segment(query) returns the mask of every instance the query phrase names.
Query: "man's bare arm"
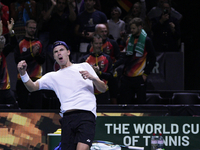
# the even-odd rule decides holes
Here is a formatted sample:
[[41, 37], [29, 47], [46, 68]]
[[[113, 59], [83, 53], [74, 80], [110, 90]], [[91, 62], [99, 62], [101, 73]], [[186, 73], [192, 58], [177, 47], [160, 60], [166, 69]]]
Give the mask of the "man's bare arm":
[[18, 71], [19, 71], [21, 78], [28, 91], [32, 92], [35, 91], [39, 90], [39, 83], [37, 81], [33, 82], [29, 77], [29, 76], [26, 71], [27, 67], [27, 65], [25, 61], [26, 60], [23, 60], [19, 62], [17, 66]]
[[106, 92], [106, 91], [108, 88], [108, 86], [101, 80], [100, 79], [93, 76], [87, 71], [80, 71], [80, 72], [84, 79], [88, 79], [92, 80], [94, 85], [98, 91], [102, 92]]

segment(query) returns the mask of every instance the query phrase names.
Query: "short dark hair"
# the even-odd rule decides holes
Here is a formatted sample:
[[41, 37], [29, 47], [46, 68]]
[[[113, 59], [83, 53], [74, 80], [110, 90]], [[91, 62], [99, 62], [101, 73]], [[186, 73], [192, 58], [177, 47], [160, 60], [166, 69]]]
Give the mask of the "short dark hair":
[[121, 11], [120, 7], [116, 6], [114, 6], [110, 9], [113, 11], [113, 10], [117, 10], [121, 16], [122, 11]]
[[61, 45], [65, 46], [67, 50], [70, 50], [67, 44], [63, 41], [57, 41], [53, 43], [52, 49], [53, 49], [57, 46]]
[[37, 24], [37, 22], [35, 20], [31, 19], [27, 21], [26, 22], [26, 27], [27, 27], [29, 23], [33, 23]]
[[101, 39], [103, 38], [98, 34], [94, 34], [92, 40], [92, 44], [94, 42], [94, 38]]
[[141, 25], [142, 27], [143, 25], [143, 20], [140, 18], [136, 17], [132, 19], [129, 23], [129, 25], [135, 24], [137, 27]]

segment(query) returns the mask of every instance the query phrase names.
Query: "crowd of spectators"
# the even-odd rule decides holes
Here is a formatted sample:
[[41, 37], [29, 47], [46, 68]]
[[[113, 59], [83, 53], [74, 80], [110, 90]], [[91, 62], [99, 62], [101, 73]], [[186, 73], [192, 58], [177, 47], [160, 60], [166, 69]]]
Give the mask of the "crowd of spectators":
[[[14, 20], [12, 31], [15, 33], [15, 37], [18, 41], [10, 51], [14, 52], [16, 65], [21, 60], [26, 60], [28, 63], [28, 72], [33, 81], [41, 77], [41, 75], [52, 71], [57, 71], [59, 68], [54, 59], [53, 59], [52, 46], [55, 41], [63, 41], [67, 43], [71, 52], [71, 62], [76, 63], [85, 61], [91, 64], [99, 77], [109, 86], [109, 90], [101, 97], [102, 93], [96, 93], [97, 100], [97, 104], [116, 104], [123, 103], [123, 98], [126, 97], [129, 99], [126, 103], [134, 104], [135, 103], [145, 103], [145, 96], [139, 94], [139, 86], [132, 87], [128, 87], [130, 83], [143, 85], [146, 84], [146, 78], [150, 73], [155, 63], [155, 52], [178, 52], [181, 38], [180, 23], [183, 16], [171, 6], [171, 0], [157, 0], [157, 4], [151, 10], [147, 12], [145, 0], [138, 0], [132, 1], [132, 6], [126, 14], [122, 16], [122, 11], [123, 7], [117, 2], [110, 7], [109, 15], [102, 11], [105, 5], [98, 0], [16, 0], [12, 2], [7, 6], [0, 1], [0, 18], [2, 25], [0, 26], [1, 36], [6, 38], [6, 44], [10, 44], [11, 40], [8, 27], [10, 18]], [[16, 88], [15, 95], [21, 109], [34, 108], [43, 109], [42, 98], [45, 97], [45, 90], [40, 93], [29, 93], [23, 85], [18, 77]], [[4, 90], [1, 85], [3, 84], [5, 76], [3, 76], [3, 62], [4, 54], [1, 49], [0, 66], [0, 91]], [[136, 50], [133, 54], [127, 53], [131, 48]], [[142, 94], [145, 94], [145, 87], [142, 87]], [[137, 95], [129, 97], [131, 92]], [[0, 98], [0, 104], [3, 98], [1, 93]], [[134, 101], [139, 97], [142, 97], [141, 100]], [[135, 43], [141, 42], [140, 47]], [[142, 47], [142, 52], [138, 50]], [[135, 57], [130, 56], [135, 55]]]

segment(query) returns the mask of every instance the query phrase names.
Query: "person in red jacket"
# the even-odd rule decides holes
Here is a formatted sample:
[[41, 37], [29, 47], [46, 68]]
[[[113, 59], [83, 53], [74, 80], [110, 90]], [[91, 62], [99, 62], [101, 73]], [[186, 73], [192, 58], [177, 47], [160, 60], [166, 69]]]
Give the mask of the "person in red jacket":
[[[29, 74], [31, 79], [34, 81], [40, 78], [41, 78], [43, 72], [42, 71], [42, 66], [45, 61], [45, 55], [41, 41], [38, 40], [35, 36], [37, 24], [35, 20], [28, 20], [26, 23], [25, 31], [26, 31], [25, 37], [21, 39], [15, 49], [14, 55], [16, 64], [22, 60], [26, 61], [28, 65], [27, 71]], [[41, 91], [38, 91], [31, 93], [28, 91], [21, 80], [19, 73], [18, 74], [18, 79], [16, 85], [16, 93], [18, 98], [19, 106], [22, 109], [26, 109], [30, 108], [35, 109], [41, 109], [42, 107], [42, 100], [43, 96]], [[28, 99], [29, 101], [26, 100]]]
[[9, 7], [5, 5], [2, 3], [1, 4], [1, 0], [0, 1], [0, 19], [2, 22], [3, 26], [3, 30], [2, 35], [4, 35], [8, 33], [9, 33], [9, 31], [7, 25], [8, 27], [7, 21], [9, 21]]
[[[0, 104], [14, 104], [12, 105], [17, 106], [16, 103], [16, 99], [13, 92], [10, 88], [11, 87], [10, 83], [10, 79], [8, 70], [7, 65], [6, 58], [11, 51], [13, 51], [14, 47], [16, 46], [17, 42], [16, 38], [13, 33], [12, 30], [14, 24], [14, 20], [12, 19], [11, 18], [11, 23], [7, 22], [10, 35], [10, 42], [6, 44], [6, 38], [2, 35], [0, 35]], [[0, 21], [0, 25], [2, 28], [2, 21]], [[0, 30], [2, 30], [1, 28]]]
[[[102, 51], [102, 38], [100, 35], [96, 34], [95, 33], [92, 39], [91, 46], [93, 47], [93, 51], [86, 55], [81, 58], [81, 62], [86, 62], [90, 64], [93, 68], [97, 74], [100, 79], [106, 84], [108, 83], [108, 80], [112, 78], [112, 74], [113, 70], [111, 57], [103, 52]], [[109, 89], [108, 91], [108, 88], [106, 92], [101, 92], [96, 89], [94, 90], [97, 102], [97, 104], [107, 104], [111, 103], [110, 100]]]

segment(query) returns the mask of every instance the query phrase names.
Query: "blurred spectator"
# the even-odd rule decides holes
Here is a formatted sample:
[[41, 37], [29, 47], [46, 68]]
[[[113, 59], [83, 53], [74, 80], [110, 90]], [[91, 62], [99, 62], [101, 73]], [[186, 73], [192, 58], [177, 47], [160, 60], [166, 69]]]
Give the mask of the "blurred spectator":
[[[84, 1], [85, 0], [75, 0], [76, 4], [76, 10], [75, 10], [77, 15], [78, 15], [84, 11], [85, 10]], [[96, 5], [95, 3], [94, 8], [101, 11], [101, 5], [100, 0], [96, 0]]]
[[[16, 99], [14, 95], [14, 93], [10, 88], [10, 84], [9, 71], [8, 73], [6, 58], [9, 53], [12, 52], [17, 44], [17, 42], [16, 37], [15, 37], [12, 29], [14, 24], [14, 21], [11, 17], [11, 22], [10, 24], [8, 20], [7, 22], [8, 30], [10, 34], [10, 43], [5, 44], [6, 42], [6, 40], [4, 36], [0, 35], [0, 104], [14, 104], [12, 105], [16, 106]], [[2, 21], [0, 21], [0, 26], [2, 26]], [[0, 30], [2, 30], [1, 28]]]
[[100, 0], [95, 0], [96, 2], [94, 6], [94, 8], [100, 11], [101, 11], [101, 4]]
[[75, 0], [76, 4], [76, 9], [75, 7], [76, 11], [75, 9], [77, 15], [78, 15], [84, 11], [85, 10], [84, 5], [84, 0]]
[[[25, 29], [26, 33], [24, 38], [20, 40], [18, 46], [16, 47], [14, 55], [16, 64], [22, 60], [26, 61], [28, 65], [27, 71], [30, 76], [30, 78], [34, 81], [42, 77], [42, 65], [45, 61], [45, 56], [42, 48], [42, 44], [35, 36], [37, 25], [36, 21], [29, 19], [26, 23]], [[40, 91], [32, 92], [30, 93], [26, 88], [21, 80], [21, 79], [18, 73], [18, 79], [16, 85], [16, 92], [18, 100], [19, 106], [22, 109], [34, 108], [35, 109], [41, 109], [42, 107], [42, 92]]]
[[[46, 21], [49, 33], [49, 44], [53, 44], [55, 41], [59, 40], [63, 41], [68, 44], [68, 45], [70, 48], [72, 47], [73, 37], [72, 38], [73, 32], [73, 23], [76, 19], [76, 15], [74, 10], [75, 6], [74, 0], [57, 0], [57, 2], [54, 0], [52, 0], [52, 5], [51, 7], [44, 17], [44, 18]], [[55, 6], [55, 12], [53, 13], [51, 13], [53, 10]]]
[[154, 66], [156, 61], [156, 58], [154, 48], [151, 39], [147, 36], [146, 32], [142, 29], [143, 25], [143, 22], [141, 18], [135, 18], [130, 21], [131, 34], [127, 41], [127, 44], [125, 53], [124, 57], [120, 59], [121, 63], [123, 63], [124, 64], [123, 73], [120, 84], [120, 88], [119, 103], [122, 104], [145, 104], [146, 100], [146, 83], [147, 77], [150, 73]]
[[[95, 28], [95, 33], [100, 35], [101, 36], [103, 40], [103, 44], [101, 48], [101, 49], [105, 54], [109, 55], [112, 61], [113, 66], [115, 66], [115, 62], [120, 58], [120, 52], [119, 47], [117, 43], [114, 39], [109, 39], [108, 37], [108, 33], [107, 26], [104, 24], [97, 24]], [[111, 103], [115, 104], [117, 103], [117, 99], [118, 87], [117, 75], [115, 71], [113, 71], [113, 76], [109, 79], [108, 83], [110, 95], [111, 101]], [[88, 51], [93, 52], [93, 48], [89, 43], [88, 47]]]
[[5, 5], [2, 3], [1, 4], [1, 0], [0, 1], [0, 20], [2, 21], [3, 29], [2, 35], [4, 35], [8, 33], [9, 33], [9, 31], [7, 25], [7, 21], [9, 21], [9, 7]]
[[107, 24], [107, 16], [102, 12], [95, 9], [94, 6], [96, 4], [96, 0], [85, 0], [85, 11], [79, 15], [78, 15], [75, 29], [75, 33], [80, 39], [79, 53], [80, 52], [84, 52], [83, 53], [87, 52], [87, 47], [89, 43], [90, 43], [94, 33], [95, 29], [95, 25], [100, 23]]
[[36, 20], [36, 4], [35, 0], [27, 0], [25, 3], [23, 13], [23, 18], [25, 24], [28, 20], [32, 19], [35, 20]]
[[[75, 5], [75, 1], [73, 0], [57, 0], [57, 2], [54, 0], [50, 0], [52, 1], [52, 5], [51, 7], [44, 16], [45, 23], [46, 28], [48, 28], [49, 36], [49, 42], [47, 56], [47, 72], [52, 71], [53, 71], [55, 61], [53, 57], [52, 49], [51, 47], [54, 42], [59, 40], [64, 42], [67, 43], [72, 52], [75, 47], [73, 30], [74, 32], [74, 21], [76, 20]], [[55, 9], [55, 12], [52, 11]]]
[[37, 0], [36, 7], [36, 19], [37, 23], [39, 23], [37, 26], [38, 30], [42, 30], [41, 27], [42, 29], [42, 25], [44, 21], [44, 18], [47, 13], [50, 9], [52, 5], [52, 1], [50, 0], [39, 0], [38, 2]]
[[14, 28], [13, 28], [15, 32], [16, 37], [18, 40], [22, 38], [25, 34], [25, 24], [23, 18], [23, 12], [25, 4], [25, 0], [16, 0], [16, 2], [11, 3], [10, 6], [10, 17], [14, 19], [15, 23]]
[[152, 22], [153, 42], [156, 52], [175, 52], [179, 51], [179, 42], [181, 35], [180, 27], [179, 22], [177, 19], [171, 16], [171, 8], [169, 4], [170, 3], [165, 2], [164, 4], [163, 2], [163, 13], [158, 17], [152, 19]]
[[142, 19], [143, 23], [145, 23], [146, 13], [146, 4], [145, 0], [140, 0], [140, 2], [138, 2], [134, 3], [134, 4], [128, 13], [123, 19], [125, 21], [126, 25], [125, 30], [126, 28], [126, 31], [128, 34], [131, 33], [130, 30], [129, 22], [134, 18], [137, 17]]
[[[82, 57], [81, 62], [88, 62], [93, 68], [101, 80], [105, 82], [106, 85], [109, 79], [112, 78], [112, 71], [113, 73], [112, 66], [112, 61], [109, 55], [108, 55], [101, 51], [102, 45], [102, 37], [97, 34], [94, 34], [93, 39], [91, 43], [92, 47], [93, 47], [93, 51], [89, 54], [86, 55]], [[104, 94], [96, 89], [95, 90], [95, 94], [97, 102], [97, 104], [109, 104], [110, 102], [110, 98], [108, 89]]]
[[[147, 17], [151, 20], [153, 18], [155, 18], [161, 16], [163, 12], [163, 8], [162, 10], [163, 4], [165, 2], [167, 2], [171, 5], [171, 0], [157, 0], [157, 6], [154, 7], [148, 12]], [[182, 14], [181, 14], [173, 8], [171, 7], [171, 16], [175, 18], [180, 21], [182, 18]]]
[[36, 16], [37, 28], [38, 32], [37, 30], [38, 33], [37, 34], [39, 38], [40, 34], [42, 34], [48, 31], [47, 29], [48, 28], [43, 25], [45, 21], [46, 17], [45, 19], [45, 16], [50, 9], [52, 5], [52, 4], [51, 0], [41, 0], [37, 2], [36, 5]]
[[109, 33], [109, 37], [111, 35], [115, 41], [116, 41], [121, 38], [125, 31], [125, 23], [124, 21], [120, 19], [121, 13], [122, 13], [120, 8], [116, 6], [112, 8], [111, 13], [111, 19], [107, 20]]
[[[36, 38], [37, 36], [40, 41], [41, 41], [43, 46], [43, 50], [46, 52], [48, 48], [49, 40], [49, 32], [47, 26], [47, 24], [45, 24], [45, 18], [44, 18], [50, 8], [51, 8], [52, 4], [51, 0], [39, 0], [41, 1], [37, 1], [36, 6], [36, 19], [37, 25]], [[44, 70], [43, 74], [47, 73], [46, 72], [46, 64], [44, 64], [43, 67]]]
[[10, 6], [10, 17], [14, 19], [15, 20], [14, 31], [15, 29], [15, 34], [18, 40], [19, 40], [24, 37], [25, 31], [25, 24], [27, 20], [32, 19], [36, 19], [36, 2], [33, 0], [28, 1], [24, 0], [16, 0], [16, 2], [11, 3]]

